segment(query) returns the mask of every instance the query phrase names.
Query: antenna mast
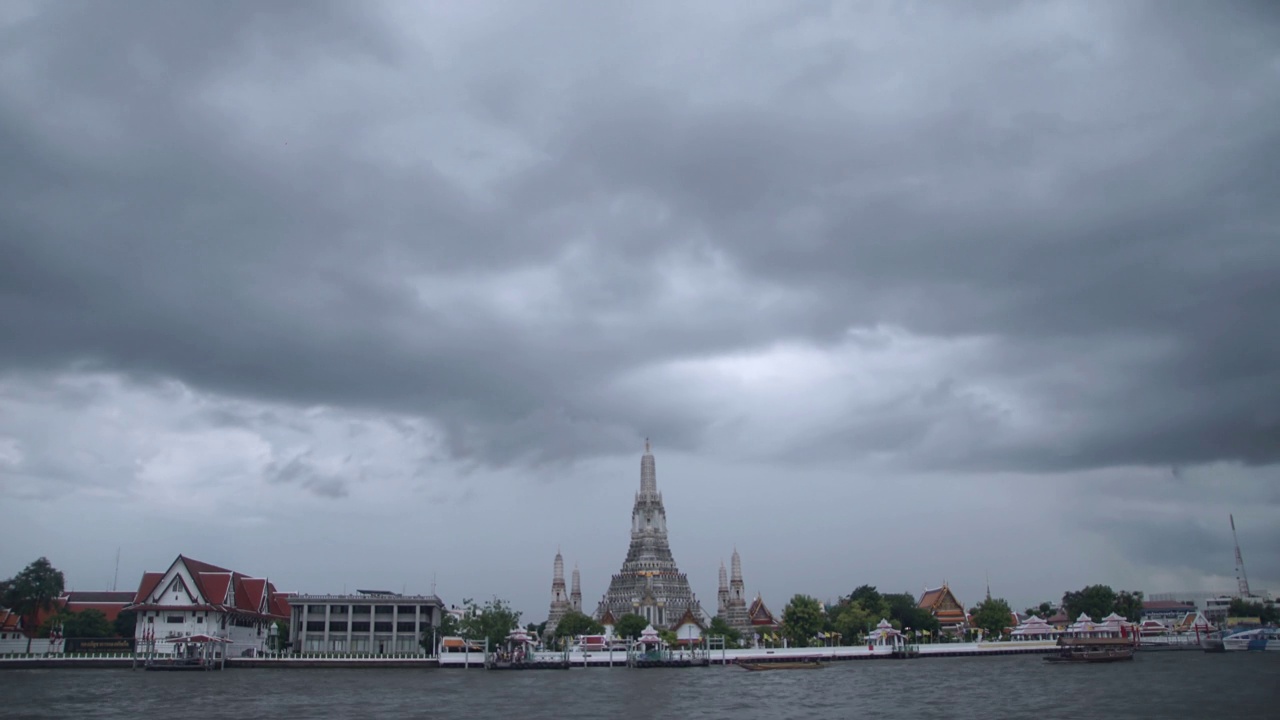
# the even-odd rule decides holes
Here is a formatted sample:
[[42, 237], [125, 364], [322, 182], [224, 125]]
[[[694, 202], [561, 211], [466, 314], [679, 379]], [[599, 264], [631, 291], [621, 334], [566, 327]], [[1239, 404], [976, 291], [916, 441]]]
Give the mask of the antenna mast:
[[1229, 515], [1233, 536], [1236, 566], [1236, 573], [1238, 584], [1238, 591], [1241, 598], [1247, 598], [1251, 596], [1244, 564], [1235, 528], [1233, 515]]
[[120, 547], [118, 546], [116, 555], [115, 564], [115, 568], [113, 578], [112, 590], [114, 593], [117, 589], [120, 552]]

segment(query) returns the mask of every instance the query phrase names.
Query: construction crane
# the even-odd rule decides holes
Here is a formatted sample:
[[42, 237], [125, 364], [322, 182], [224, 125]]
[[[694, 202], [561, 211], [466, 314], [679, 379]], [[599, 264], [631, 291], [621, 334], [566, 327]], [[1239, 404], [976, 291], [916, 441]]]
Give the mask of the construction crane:
[[1241, 598], [1250, 598], [1251, 594], [1244, 565], [1236, 531], [1233, 514], [1229, 515], [1233, 537], [1235, 553], [1236, 571], [1236, 575], [1238, 583], [1238, 592]]

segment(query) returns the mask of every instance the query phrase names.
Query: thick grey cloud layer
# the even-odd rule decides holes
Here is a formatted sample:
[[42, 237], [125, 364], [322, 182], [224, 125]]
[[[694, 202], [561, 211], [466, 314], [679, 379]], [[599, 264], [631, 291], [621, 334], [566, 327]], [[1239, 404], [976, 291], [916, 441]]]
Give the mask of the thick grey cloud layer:
[[[0, 390], [0, 482], [40, 503], [50, 488], [104, 488], [135, 498], [152, 467], [196, 481], [230, 473], [248, 484], [361, 506], [361, 488], [416, 486], [429, 498], [476, 501], [476, 472], [547, 487], [606, 457], [628, 468], [639, 438], [652, 433], [704, 470], [745, 460], [812, 476], [815, 489], [839, 466], [872, 464], [883, 477], [1019, 473], [1038, 503], [1056, 497], [1049, 489], [1116, 468], [1145, 468], [1155, 494], [1170, 492], [1168, 467], [1246, 468], [1226, 500], [1257, 501], [1255, 520], [1276, 528], [1280, 504], [1269, 490], [1280, 455], [1280, 337], [1273, 315], [1280, 302], [1280, 130], [1280, 16], [1268, 4], [988, 3], [961, 5], [711, 3], [386, 5], [228, 3], [8, 4], [0, 16]], [[1171, 526], [1115, 519], [1062, 530], [1112, 534], [1152, 566], [1181, 567], [1160, 557], [1159, 533], [1193, 525], [1195, 500]], [[114, 423], [162, 428], [184, 422], [185, 452], [112, 436], [119, 429], [79, 422], [68, 436], [55, 426], [114, 407]], [[233, 469], [216, 469], [219, 442], [243, 449]], [[1221, 557], [1208, 550], [1193, 570], [1221, 574]]]

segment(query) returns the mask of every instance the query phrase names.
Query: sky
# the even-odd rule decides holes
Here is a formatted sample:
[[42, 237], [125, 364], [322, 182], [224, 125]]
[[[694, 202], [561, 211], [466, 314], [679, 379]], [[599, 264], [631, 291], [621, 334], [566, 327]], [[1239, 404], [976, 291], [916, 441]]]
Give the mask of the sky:
[[449, 603], [503, 597], [534, 622], [546, 618], [556, 548], [580, 571], [589, 611], [624, 560], [644, 438], [651, 437], [676, 560], [712, 613], [719, 565], [739, 549], [748, 590], [779, 611], [796, 592], [832, 600], [862, 584], [915, 593], [946, 582], [971, 606], [989, 590], [1020, 608], [1096, 582], [1149, 593], [1235, 589], [1232, 513], [1254, 590], [1280, 589], [1280, 77], [1280, 9], [1267, 2], [522, 2], [13, 2], [0, 3], [0, 578], [46, 555], [76, 590], [128, 589], [181, 554], [271, 580], [284, 591], [435, 591]]

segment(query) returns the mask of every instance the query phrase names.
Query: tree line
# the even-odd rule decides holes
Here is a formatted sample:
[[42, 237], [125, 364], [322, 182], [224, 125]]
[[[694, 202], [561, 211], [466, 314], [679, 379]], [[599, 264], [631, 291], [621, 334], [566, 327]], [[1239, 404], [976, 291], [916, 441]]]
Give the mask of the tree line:
[[117, 637], [133, 638], [136, 616], [133, 611], [122, 611], [113, 622], [99, 610], [90, 608], [79, 612], [69, 612], [56, 602], [65, 592], [65, 575], [55, 568], [46, 557], [40, 557], [11, 578], [0, 580], [0, 604], [20, 616], [26, 629], [33, 627], [42, 614], [51, 613], [35, 629], [35, 637], [48, 638], [55, 628], [60, 628], [61, 637], [74, 638], [99, 638]]

